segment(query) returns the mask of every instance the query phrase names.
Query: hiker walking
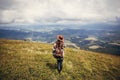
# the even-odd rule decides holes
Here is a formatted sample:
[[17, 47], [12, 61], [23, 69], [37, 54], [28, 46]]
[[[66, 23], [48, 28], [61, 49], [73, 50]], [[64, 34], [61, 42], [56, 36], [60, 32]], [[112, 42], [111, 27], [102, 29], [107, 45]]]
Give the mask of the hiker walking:
[[65, 46], [64, 43], [64, 39], [63, 35], [57, 35], [57, 41], [54, 43], [53, 48], [53, 55], [55, 58], [59, 56], [63, 58], [64, 58], [64, 50]]

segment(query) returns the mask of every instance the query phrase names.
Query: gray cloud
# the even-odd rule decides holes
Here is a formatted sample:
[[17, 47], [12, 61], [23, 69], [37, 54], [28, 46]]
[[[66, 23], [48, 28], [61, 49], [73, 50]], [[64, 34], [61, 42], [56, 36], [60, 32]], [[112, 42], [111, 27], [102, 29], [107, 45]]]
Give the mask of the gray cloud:
[[59, 1], [53, 0], [0, 0], [0, 23], [62, 23], [82, 23], [99, 22], [106, 22], [117, 21], [118, 23], [118, 18], [115, 17], [120, 17], [120, 5], [119, 7], [120, 0], [57, 0]]

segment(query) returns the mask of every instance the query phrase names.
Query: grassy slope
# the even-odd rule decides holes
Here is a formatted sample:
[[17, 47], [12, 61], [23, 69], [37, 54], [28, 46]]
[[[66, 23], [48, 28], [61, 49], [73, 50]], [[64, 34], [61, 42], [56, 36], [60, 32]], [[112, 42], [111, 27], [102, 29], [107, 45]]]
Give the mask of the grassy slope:
[[120, 56], [116, 56], [104, 54], [96, 53], [88, 51], [81, 50], [70, 48], [66, 48], [65, 51], [65, 58], [63, 64], [63, 69], [60, 75], [60, 77], [58, 73], [55, 66], [56, 66], [56, 61], [53, 57], [51, 53], [52, 49], [52, 45], [40, 43], [27, 42], [21, 41], [10, 40], [0, 39], [0, 80], [119, 80], [120, 78]]

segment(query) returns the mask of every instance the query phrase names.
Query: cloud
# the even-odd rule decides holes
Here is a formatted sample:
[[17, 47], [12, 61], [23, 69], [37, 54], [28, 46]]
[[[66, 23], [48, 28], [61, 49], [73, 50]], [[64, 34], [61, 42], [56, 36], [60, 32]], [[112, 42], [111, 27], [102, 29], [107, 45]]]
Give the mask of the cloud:
[[81, 23], [98, 22], [111, 22], [118, 21], [120, 17], [120, 5], [119, 7], [120, 0], [57, 0], [59, 1], [53, 0], [0, 0], [0, 23], [61, 23], [59, 24], [66, 23]]

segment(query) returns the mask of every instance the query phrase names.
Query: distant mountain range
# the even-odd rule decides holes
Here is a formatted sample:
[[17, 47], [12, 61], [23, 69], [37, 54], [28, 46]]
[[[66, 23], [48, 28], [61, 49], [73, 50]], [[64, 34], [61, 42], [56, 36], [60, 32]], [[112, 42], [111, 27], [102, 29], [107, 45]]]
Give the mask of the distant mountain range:
[[[55, 41], [56, 39], [56, 35], [61, 34], [65, 36], [66, 43], [69, 45], [69, 47], [71, 43], [73, 48], [74, 46], [76, 49], [76, 46], [82, 49], [94, 51], [100, 52], [104, 52], [107, 53], [120, 55], [120, 25], [101, 24], [90, 24], [88, 25], [1, 25], [0, 28], [0, 38], [18, 39], [23, 40], [27, 39], [31, 39], [33, 41], [40, 41], [48, 43], [51, 43]], [[68, 44], [67, 42], [69, 42], [70, 43]]]

